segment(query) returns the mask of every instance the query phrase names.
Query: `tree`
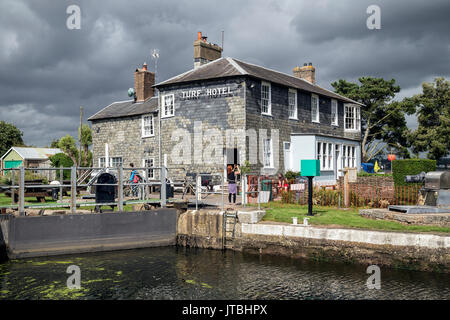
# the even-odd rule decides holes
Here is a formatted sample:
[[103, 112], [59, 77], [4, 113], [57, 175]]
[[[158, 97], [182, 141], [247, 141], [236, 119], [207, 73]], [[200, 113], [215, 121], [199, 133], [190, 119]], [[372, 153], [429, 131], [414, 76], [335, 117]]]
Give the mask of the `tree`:
[[58, 146], [65, 154], [71, 158], [74, 164], [78, 165], [78, 150], [77, 150], [75, 138], [68, 134], [60, 139], [58, 143]]
[[11, 147], [16, 146], [24, 146], [23, 138], [23, 133], [16, 127], [13, 124], [7, 123], [4, 121], [0, 121], [0, 157], [4, 155]]
[[89, 150], [89, 146], [92, 145], [92, 133], [91, 129], [88, 124], [87, 126], [86, 124], [81, 126], [81, 147], [82, 145], [81, 154], [81, 160], [82, 166], [87, 166], [87, 167], [91, 166], [92, 160], [92, 154]]
[[59, 148], [59, 145], [58, 147], [59, 140], [57, 139], [53, 139], [50, 145], [50, 148]]
[[428, 151], [427, 158], [436, 160], [449, 154], [450, 150], [450, 82], [442, 78], [437, 78], [431, 83], [422, 83], [422, 90], [423, 92], [405, 100], [417, 113], [418, 119], [418, 128], [410, 134], [409, 138], [412, 145], [412, 149], [415, 153]]
[[335, 92], [365, 105], [365, 107], [361, 107], [362, 152], [362, 161], [367, 162], [374, 158], [385, 150], [386, 145], [392, 148], [403, 157], [409, 158], [408, 145], [408, 136], [410, 132], [406, 125], [405, 113], [410, 114], [414, 113], [414, 109], [408, 104], [403, 102], [393, 101], [394, 95], [400, 91], [400, 87], [395, 85], [395, 79], [387, 80], [382, 78], [362, 77], [358, 79], [360, 85], [340, 79], [340, 80], [331, 84], [335, 90]]
[[[49, 158], [50, 161], [53, 167], [57, 168], [61, 167], [61, 166], [66, 168], [71, 167], [72, 167], [74, 163], [72, 159], [70, 157], [63, 153], [57, 153]], [[70, 179], [71, 171], [69, 170], [63, 170], [63, 179], [65, 180]], [[59, 172], [57, 169], [56, 174], [57, 178], [59, 178]]]

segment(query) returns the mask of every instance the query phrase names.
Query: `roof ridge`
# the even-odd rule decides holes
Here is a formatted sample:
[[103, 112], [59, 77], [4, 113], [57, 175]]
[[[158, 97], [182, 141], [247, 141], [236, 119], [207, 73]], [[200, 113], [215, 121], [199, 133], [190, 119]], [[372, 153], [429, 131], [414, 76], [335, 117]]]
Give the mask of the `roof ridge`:
[[231, 58], [234, 60], [257, 67], [261, 68], [274, 72], [288, 76], [296, 80], [300, 80], [309, 84], [320, 89], [327, 91], [345, 99], [350, 100], [358, 104], [362, 104], [354, 100], [327, 89], [312, 83], [302, 78], [299, 78], [289, 74], [269, 68], [251, 63], [246, 62], [235, 58]]
[[231, 57], [226, 57], [226, 59], [237, 71], [243, 75], [248, 75], [248, 72], [247, 72], [233, 60], [235, 59]]
[[211, 61], [207, 63], [191, 69], [183, 73], [177, 75], [154, 85], [154, 86], [161, 85], [167, 82], [181, 77], [189, 73], [211, 65], [219, 61], [226, 59], [225, 57], [221, 57], [221, 58]]

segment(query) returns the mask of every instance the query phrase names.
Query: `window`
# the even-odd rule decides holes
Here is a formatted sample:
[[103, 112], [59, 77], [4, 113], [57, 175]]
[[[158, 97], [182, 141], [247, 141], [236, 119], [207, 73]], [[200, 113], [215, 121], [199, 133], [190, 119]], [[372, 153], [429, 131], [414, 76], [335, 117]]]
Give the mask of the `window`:
[[268, 168], [272, 168], [273, 166], [272, 143], [271, 139], [265, 139], [264, 142], [264, 167]]
[[118, 167], [122, 165], [123, 161], [122, 162], [122, 157], [111, 157], [110, 159], [111, 167]]
[[154, 136], [154, 120], [153, 115], [147, 115], [142, 117], [142, 137], [149, 137]]
[[[143, 166], [147, 168], [150, 167], [154, 167], [154, 158], [150, 158], [148, 159], [144, 159], [143, 164]], [[147, 179], [154, 179], [155, 177], [154, 173], [154, 169], [147, 169], [146, 174]]]
[[319, 122], [319, 100], [318, 96], [313, 94], [311, 97], [311, 110], [312, 122]]
[[297, 94], [296, 90], [292, 89], [289, 89], [288, 95], [289, 111], [289, 118], [292, 119], [297, 119]]
[[106, 161], [105, 157], [100, 157], [98, 160], [99, 167], [105, 167], [105, 161]]
[[333, 144], [324, 142], [317, 142], [317, 160], [319, 160], [320, 164], [320, 169], [323, 170], [333, 170], [334, 166], [333, 159]]
[[361, 123], [360, 116], [360, 107], [353, 105], [345, 105], [344, 116], [345, 129], [347, 130], [351, 130], [360, 131], [360, 121]]
[[349, 167], [353, 168], [356, 167], [356, 148], [357, 147], [353, 146], [344, 145], [343, 148], [343, 158], [342, 156], [343, 162], [343, 166], [345, 167]]
[[169, 117], [174, 116], [174, 94], [170, 94], [168, 95], [162, 96], [162, 112], [161, 117]]
[[261, 89], [261, 113], [271, 115], [271, 88], [270, 83], [264, 82], [262, 82]]
[[335, 99], [331, 100], [331, 124], [334, 125], [338, 126], [338, 105], [337, 100], [333, 100]]

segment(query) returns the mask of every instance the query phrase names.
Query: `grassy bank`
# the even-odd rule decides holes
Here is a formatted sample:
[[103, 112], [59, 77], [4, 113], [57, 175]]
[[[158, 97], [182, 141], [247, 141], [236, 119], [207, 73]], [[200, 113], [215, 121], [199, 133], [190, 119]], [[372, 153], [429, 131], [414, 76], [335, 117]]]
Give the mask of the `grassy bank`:
[[446, 227], [413, 225], [405, 225], [394, 221], [378, 220], [374, 220], [360, 216], [357, 209], [350, 209], [346, 210], [334, 208], [322, 207], [314, 207], [314, 216], [310, 217], [307, 215], [308, 207], [296, 205], [285, 205], [280, 208], [265, 208], [266, 214], [262, 221], [271, 221], [292, 223], [292, 217], [298, 217], [300, 223], [302, 223], [304, 217], [309, 217], [309, 224], [314, 225], [326, 225], [350, 228], [390, 231], [413, 232], [433, 232], [446, 233], [450, 234], [450, 228]]

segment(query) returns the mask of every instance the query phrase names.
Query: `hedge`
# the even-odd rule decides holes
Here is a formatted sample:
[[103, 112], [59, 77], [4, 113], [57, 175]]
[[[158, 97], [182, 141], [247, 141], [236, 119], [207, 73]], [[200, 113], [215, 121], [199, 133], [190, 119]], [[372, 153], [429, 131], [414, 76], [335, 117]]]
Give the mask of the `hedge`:
[[392, 168], [394, 183], [396, 186], [401, 185], [409, 185], [404, 181], [406, 175], [415, 175], [422, 172], [436, 171], [436, 160], [424, 159], [404, 159], [402, 160], [396, 160], [392, 161]]

